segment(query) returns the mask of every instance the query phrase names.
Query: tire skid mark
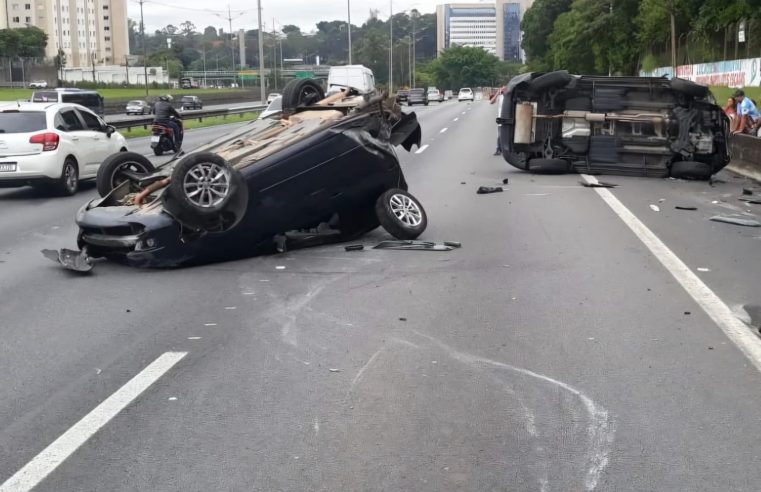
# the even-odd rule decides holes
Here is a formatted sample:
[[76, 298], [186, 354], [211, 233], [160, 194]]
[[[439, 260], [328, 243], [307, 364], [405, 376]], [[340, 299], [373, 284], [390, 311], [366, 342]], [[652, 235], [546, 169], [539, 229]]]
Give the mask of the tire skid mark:
[[421, 332], [413, 330], [415, 334], [432, 342], [448, 353], [449, 356], [458, 361], [471, 366], [485, 365], [514, 372], [545, 382], [569, 392], [581, 401], [587, 411], [590, 421], [587, 427], [587, 435], [589, 439], [588, 466], [584, 484], [587, 491], [592, 491], [597, 487], [602, 473], [607, 466], [612, 445], [615, 435], [615, 425], [607, 410], [597, 404], [584, 393], [568, 384], [545, 375], [497, 361], [458, 351], [435, 338]]

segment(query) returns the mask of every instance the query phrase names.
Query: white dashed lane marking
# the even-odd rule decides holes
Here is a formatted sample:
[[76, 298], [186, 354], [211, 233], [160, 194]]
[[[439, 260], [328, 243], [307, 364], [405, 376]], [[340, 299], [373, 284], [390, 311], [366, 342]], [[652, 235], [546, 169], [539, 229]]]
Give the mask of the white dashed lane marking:
[[441, 133], [445, 133], [448, 129], [449, 128], [444, 128], [439, 132]]
[[420, 154], [424, 152], [429, 146], [428, 144], [421, 146], [415, 153], [418, 154]]

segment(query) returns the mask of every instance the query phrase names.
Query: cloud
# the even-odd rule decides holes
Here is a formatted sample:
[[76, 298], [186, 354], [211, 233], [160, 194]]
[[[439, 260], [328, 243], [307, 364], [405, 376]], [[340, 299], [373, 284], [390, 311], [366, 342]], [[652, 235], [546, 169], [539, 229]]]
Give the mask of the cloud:
[[[229, 23], [226, 3], [213, 3], [211, 8], [208, 0], [146, 0], [143, 7], [146, 30], [151, 33], [169, 24], [178, 25], [187, 20], [192, 21], [200, 32], [209, 25], [229, 31]], [[322, 21], [345, 20], [347, 16], [347, 0], [262, 0], [262, 18], [267, 30], [272, 30], [273, 18], [277, 29], [288, 24], [298, 25], [305, 33], [315, 30], [316, 23]], [[249, 30], [258, 28], [256, 0], [231, 0], [230, 5], [233, 30], [244, 29]], [[371, 10], [379, 10], [379, 17], [386, 18], [389, 14], [389, 0], [350, 0], [352, 24], [361, 25], [368, 17]], [[437, 3], [446, 3], [442, 0], [392, 0], [394, 13], [415, 8], [424, 13], [434, 12]], [[128, 2], [128, 16], [138, 22], [141, 14], [139, 4], [134, 0]]]

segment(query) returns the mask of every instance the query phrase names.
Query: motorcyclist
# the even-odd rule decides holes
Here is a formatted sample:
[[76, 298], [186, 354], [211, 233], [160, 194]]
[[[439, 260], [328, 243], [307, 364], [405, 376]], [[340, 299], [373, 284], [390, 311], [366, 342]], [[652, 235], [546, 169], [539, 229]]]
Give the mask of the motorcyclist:
[[159, 97], [154, 106], [154, 124], [159, 124], [169, 126], [174, 132], [176, 147], [179, 148], [183, 139], [183, 131], [181, 123], [181, 117], [171, 104], [172, 98], [171, 94]]

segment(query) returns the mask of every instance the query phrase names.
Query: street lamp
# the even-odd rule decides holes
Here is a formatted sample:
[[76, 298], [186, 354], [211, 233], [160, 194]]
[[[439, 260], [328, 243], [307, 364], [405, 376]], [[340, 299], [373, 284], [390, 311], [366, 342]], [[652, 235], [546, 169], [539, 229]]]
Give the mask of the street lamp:
[[350, 66], [352, 63], [352, 45], [351, 22], [351, 9], [350, 0], [347, 0], [347, 19], [348, 41], [348, 62]]
[[390, 30], [390, 36], [389, 59], [389, 95], [393, 93], [393, 3], [392, 5], [393, 0], [389, 0], [390, 10], [390, 16], [389, 20]]

